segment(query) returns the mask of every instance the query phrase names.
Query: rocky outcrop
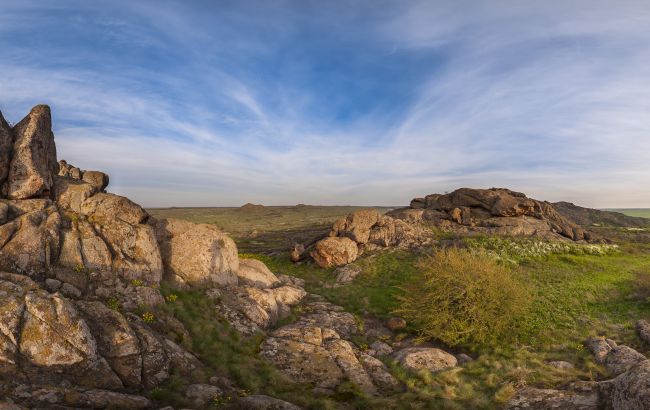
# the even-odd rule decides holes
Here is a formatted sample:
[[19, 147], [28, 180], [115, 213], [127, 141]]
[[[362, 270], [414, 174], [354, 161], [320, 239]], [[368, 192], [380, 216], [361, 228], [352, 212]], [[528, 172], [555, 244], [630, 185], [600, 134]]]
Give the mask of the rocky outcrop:
[[481, 189], [462, 188], [448, 194], [432, 194], [422, 198], [417, 198], [412, 201], [409, 210], [399, 209], [388, 214], [406, 220], [418, 220], [433, 224], [445, 230], [461, 233], [472, 233], [535, 236], [547, 239], [567, 239], [575, 241], [589, 240], [592, 236], [580, 226], [561, 215], [550, 203], [529, 198], [525, 194], [501, 188]]
[[[49, 107], [39, 106], [12, 129], [0, 114], [0, 304], [0, 396], [31, 408], [151, 408], [154, 404], [140, 394], [167, 381], [171, 374], [177, 374], [189, 381], [204, 368], [197, 358], [163, 334], [184, 335], [188, 333], [179, 322], [156, 307], [165, 302], [158, 288], [165, 270], [171, 283], [184, 286], [207, 285], [233, 288], [245, 294], [258, 313], [260, 328], [266, 328], [289, 313], [291, 305], [298, 303], [305, 294], [298, 280], [272, 274], [260, 261], [243, 263], [240, 270], [237, 248], [228, 236], [212, 227], [177, 221], [152, 221], [144, 209], [127, 198], [105, 192], [109, 176], [97, 171], [83, 171], [63, 161], [57, 163]], [[243, 284], [238, 287], [238, 274]]]
[[255, 259], [241, 259], [239, 262], [239, 266], [237, 272], [239, 283], [259, 288], [261, 289], [273, 287], [279, 285], [281, 282], [276, 275], [272, 273], [264, 263]]
[[568, 410], [596, 410], [600, 409], [599, 391], [596, 385], [586, 391], [574, 390], [565, 390], [543, 389], [529, 387], [519, 391], [509, 402], [505, 409], [512, 410], [545, 410], [549, 409]]
[[0, 273], [0, 294], [2, 298], [0, 309], [0, 376], [10, 376], [18, 381], [40, 384], [68, 382], [86, 388], [139, 390], [143, 386], [154, 387], [166, 380], [173, 368], [178, 372], [188, 374], [201, 366], [194, 357], [172, 342], [158, 335], [138, 317], [134, 315], [126, 316], [119, 312], [108, 308], [101, 302], [81, 301], [75, 303], [59, 293], [51, 294], [41, 289], [37, 283], [22, 275]]
[[415, 224], [410, 224], [404, 221], [380, 214], [377, 210], [369, 209], [357, 211], [335, 222], [327, 238], [322, 239], [316, 243], [310, 255], [319, 266], [326, 268], [334, 266], [341, 266], [353, 262], [365, 251], [375, 250], [390, 247], [404, 247], [425, 244], [432, 238], [428, 231]]

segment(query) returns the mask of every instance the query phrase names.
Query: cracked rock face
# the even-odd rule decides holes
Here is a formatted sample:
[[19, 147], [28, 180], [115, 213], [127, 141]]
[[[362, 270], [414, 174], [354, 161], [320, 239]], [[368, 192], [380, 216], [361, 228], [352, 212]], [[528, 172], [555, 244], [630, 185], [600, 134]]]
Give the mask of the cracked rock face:
[[39, 381], [43, 383], [66, 380], [75, 384], [92, 388], [113, 389], [129, 388], [138, 390], [142, 385], [154, 387], [167, 379], [172, 367], [183, 373], [188, 373], [200, 366], [197, 360], [174, 343], [156, 334], [136, 316], [126, 317], [117, 311], [109, 309], [101, 302], [81, 301], [75, 303], [57, 293], [51, 294], [41, 289], [37, 283], [24, 276], [0, 273], [0, 295], [3, 301], [0, 305], [0, 372], [33, 382]]
[[300, 318], [297, 322], [277, 329], [262, 344], [260, 353], [261, 357], [277, 366], [280, 370], [295, 381], [314, 384], [315, 388], [329, 390], [334, 389], [345, 380], [349, 380], [366, 393], [374, 395], [380, 391], [392, 391], [400, 388], [399, 382], [390, 374], [382, 362], [361, 352], [349, 341], [345, 339], [358, 331], [354, 317], [349, 313], [341, 312], [341, 308], [322, 301], [306, 305], [307, 310], [314, 312]]

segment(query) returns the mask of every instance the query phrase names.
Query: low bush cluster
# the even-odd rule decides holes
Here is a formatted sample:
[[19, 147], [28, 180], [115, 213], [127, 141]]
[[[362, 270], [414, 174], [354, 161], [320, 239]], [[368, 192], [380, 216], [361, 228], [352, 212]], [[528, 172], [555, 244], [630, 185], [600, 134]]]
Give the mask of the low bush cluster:
[[526, 286], [517, 276], [501, 263], [486, 253], [464, 249], [450, 248], [422, 257], [417, 265], [422, 273], [403, 287], [403, 293], [399, 298], [400, 304], [396, 312], [404, 317], [417, 331], [423, 339], [435, 339], [451, 346], [467, 343], [478, 345], [490, 345], [507, 336], [513, 320], [525, 311], [530, 300]]

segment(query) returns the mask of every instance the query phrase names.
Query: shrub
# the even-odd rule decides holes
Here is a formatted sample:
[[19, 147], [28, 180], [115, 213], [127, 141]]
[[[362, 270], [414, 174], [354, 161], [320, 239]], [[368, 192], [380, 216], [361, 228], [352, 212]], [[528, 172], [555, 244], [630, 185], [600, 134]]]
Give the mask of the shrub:
[[490, 345], [506, 336], [514, 319], [525, 311], [529, 300], [527, 289], [510, 270], [486, 253], [474, 250], [446, 249], [421, 258], [417, 263], [422, 275], [417, 275], [402, 289], [404, 293], [399, 297], [400, 303], [396, 313], [401, 315], [419, 332], [422, 339], [437, 339], [451, 346], [469, 342], [481, 345]]

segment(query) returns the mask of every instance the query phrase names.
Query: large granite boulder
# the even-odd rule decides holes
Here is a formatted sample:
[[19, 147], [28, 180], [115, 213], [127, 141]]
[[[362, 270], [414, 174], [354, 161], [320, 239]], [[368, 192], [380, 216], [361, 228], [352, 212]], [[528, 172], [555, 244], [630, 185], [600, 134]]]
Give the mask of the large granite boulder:
[[347, 237], [328, 237], [321, 240], [316, 243], [314, 249], [310, 254], [311, 256], [318, 265], [322, 267], [327, 268], [334, 266], [341, 266], [353, 262], [358, 257], [359, 251], [357, 243]]
[[165, 270], [169, 280], [180, 286], [236, 285], [238, 282], [237, 273], [239, 269], [239, 261], [237, 247], [233, 240], [214, 225], [198, 224], [176, 219], [163, 219], [152, 222], [161, 252]]
[[49, 107], [44, 105], [40, 105], [33, 108], [30, 113], [13, 128], [14, 141], [10, 166], [4, 189], [5, 194], [12, 199], [23, 199], [48, 197], [53, 185], [53, 177], [58, 173], [58, 166], [54, 141], [54, 136], [51, 130], [51, 115]]

